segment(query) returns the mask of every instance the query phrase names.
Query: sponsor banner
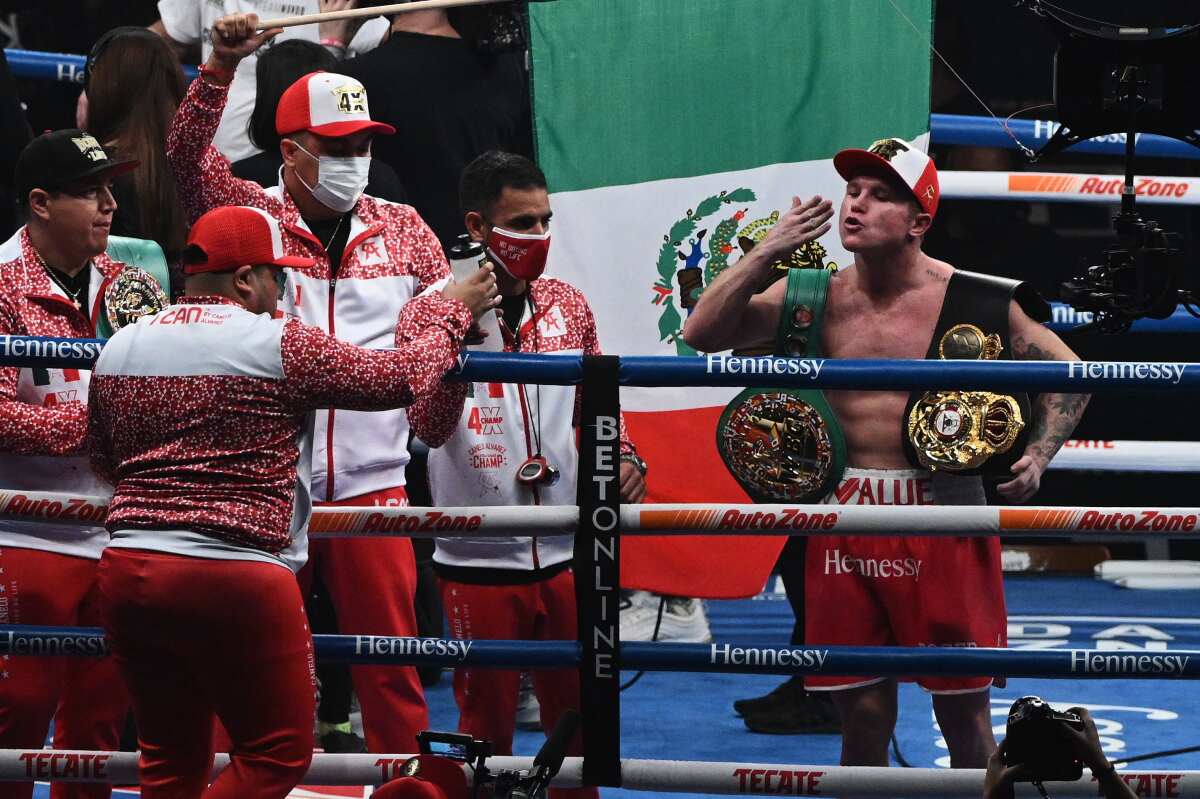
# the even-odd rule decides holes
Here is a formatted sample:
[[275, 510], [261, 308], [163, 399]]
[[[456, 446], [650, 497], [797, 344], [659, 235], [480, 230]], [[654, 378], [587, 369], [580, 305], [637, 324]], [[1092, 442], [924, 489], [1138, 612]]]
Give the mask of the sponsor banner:
[[[1012, 136], [1036, 149], [1047, 143], [1060, 126], [1059, 122], [1048, 120], [1009, 119], [1002, 126], [994, 117], [948, 114], [931, 114], [931, 132], [933, 143], [1016, 149], [1017, 145]], [[1138, 132], [1135, 136], [1138, 155], [1145, 158], [1171, 158], [1200, 159], [1200, 150], [1183, 141], [1159, 135]], [[1071, 154], [1086, 154], [1124, 156], [1127, 133], [1113, 133], [1091, 138], [1070, 147]]]
[[1200, 448], [1193, 442], [1171, 442], [1116, 440], [1068, 440], [1049, 464], [1049, 469], [1130, 472], [1178, 472], [1183, 473], [1200, 472]]
[[[1131, 333], [1194, 333], [1200, 331], [1200, 320], [1192, 316], [1184, 307], [1179, 307], [1168, 317], [1164, 319], [1145, 318], [1134, 320], [1130, 329]], [[1094, 321], [1094, 315], [1092, 311], [1079, 310], [1067, 304], [1055, 302], [1051, 304], [1051, 320], [1046, 324], [1048, 328], [1056, 332], [1068, 332]]]
[[[1122, 176], [1109, 174], [1105, 175], [992, 171], [946, 171], [938, 172], [943, 199], [1006, 199], [1015, 200], [1119, 203], [1124, 181]], [[1140, 176], [1133, 180], [1138, 201], [1151, 204], [1200, 205], [1200, 177]]]
[[[983, 792], [983, 770], [951, 770], [926, 768], [884, 769], [815, 765], [627, 759], [622, 761], [623, 787], [631, 790], [700, 793], [718, 795], [853, 795], [874, 797], [978, 796]], [[0, 749], [0, 780], [24, 781], [38, 780], [137, 784], [137, 752], [101, 752]], [[378, 785], [402, 775], [399, 769], [412, 754], [315, 754], [303, 783], [307, 785]], [[1119, 775], [1139, 796], [1200, 798], [1200, 771], [1128, 771]], [[551, 785], [562, 789], [581, 785], [582, 757], [567, 757]], [[1086, 774], [1079, 782], [1054, 784], [1055, 796], [1098, 796], [1095, 779]], [[531, 769], [532, 757], [497, 756], [488, 758], [488, 766], [494, 771]], [[228, 765], [228, 755], [217, 753], [212, 772], [214, 776]]]
[[704, 357], [623, 357], [620, 376], [623, 386], [756, 386], [768, 379], [773, 386], [821, 389], [893, 390], [956, 388], [960, 390], [1094, 392], [1128, 389], [1171, 390], [1200, 387], [1200, 365], [1192, 363], [1117, 361], [941, 361], [894, 359], [795, 359], [775, 357], [743, 357], [717, 355]]
[[2, 335], [0, 339], [0, 366], [15, 367], [41, 367], [90, 369], [98, 357], [104, 343], [96, 339], [82, 339]]
[[995, 535], [1002, 532], [1045, 533], [1053, 535], [1097, 532], [1140, 533], [1148, 537], [1195, 532], [1200, 520], [1200, 508], [1183, 507], [1143, 508], [1109, 507], [1030, 507], [910, 505], [896, 498], [896, 504], [859, 505], [782, 505], [776, 504], [623, 506], [622, 517], [625, 532], [652, 532], [656, 535], [725, 531], [747, 531], [757, 535], [833, 534], [856, 535], [940, 535], [977, 537]]

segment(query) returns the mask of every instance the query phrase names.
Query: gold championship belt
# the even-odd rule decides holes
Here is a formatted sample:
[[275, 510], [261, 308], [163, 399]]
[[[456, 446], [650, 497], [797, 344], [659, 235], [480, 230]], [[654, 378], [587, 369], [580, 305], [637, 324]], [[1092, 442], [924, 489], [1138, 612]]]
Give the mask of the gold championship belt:
[[741, 485], [754, 487], [753, 496], [767, 498], [759, 500], [781, 502], [809, 501], [826, 493], [838, 460], [827, 420], [819, 410], [796, 394], [780, 391], [753, 394], [734, 406], [719, 426], [718, 447], [730, 472]]
[[144, 270], [127, 266], [108, 286], [104, 294], [105, 315], [114, 333], [122, 328], [134, 323], [143, 316], [155, 314], [164, 309], [169, 303], [167, 296], [155, 278]]
[[[994, 455], [1009, 452], [1026, 425], [1018, 400], [1012, 396], [984, 391], [927, 391], [910, 409], [906, 426], [908, 439], [915, 451], [920, 465], [931, 470], [966, 471], [980, 468]], [[938, 354], [944, 360], [996, 360], [1004, 348], [999, 335], [989, 334], [972, 324], [956, 324], [944, 333], [938, 345]]]

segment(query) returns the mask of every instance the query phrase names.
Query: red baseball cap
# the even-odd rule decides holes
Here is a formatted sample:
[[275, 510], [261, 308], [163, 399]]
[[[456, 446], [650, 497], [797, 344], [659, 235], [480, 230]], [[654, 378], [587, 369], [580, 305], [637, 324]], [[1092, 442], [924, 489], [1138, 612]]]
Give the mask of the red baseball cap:
[[836, 170], [847, 181], [863, 173], [882, 172], [894, 174], [910, 189], [922, 209], [931, 216], [935, 216], [940, 197], [940, 189], [936, 167], [928, 155], [909, 142], [894, 137], [877, 141], [868, 149], [845, 149], [835, 155], [833, 161]]
[[374, 799], [467, 799], [469, 794], [466, 775], [460, 762], [436, 755], [419, 755], [406, 761], [400, 768], [402, 776], [383, 785], [371, 794]]
[[187, 274], [232, 271], [244, 265], [273, 265], [299, 268], [312, 266], [315, 262], [312, 258], [285, 255], [281, 232], [277, 221], [261, 209], [243, 206], [225, 206], [211, 210], [200, 217], [190, 230], [184, 255], [183, 272]]
[[276, 130], [281, 136], [303, 131], [330, 137], [346, 136], [366, 130], [388, 135], [395, 134], [395, 128], [385, 123], [372, 121], [370, 117], [366, 90], [359, 80], [341, 74], [318, 71], [302, 76], [283, 93], [276, 109]]

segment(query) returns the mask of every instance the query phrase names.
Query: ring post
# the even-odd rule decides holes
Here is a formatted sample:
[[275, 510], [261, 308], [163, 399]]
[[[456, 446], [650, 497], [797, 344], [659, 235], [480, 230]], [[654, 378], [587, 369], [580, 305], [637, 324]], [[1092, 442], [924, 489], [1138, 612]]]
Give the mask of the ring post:
[[579, 638], [582, 650], [579, 678], [584, 751], [583, 780], [587, 785], [620, 786], [620, 676], [618, 608], [619, 574], [619, 458], [620, 452], [619, 359], [614, 356], [587, 356], [583, 358], [580, 456], [577, 483], [577, 503], [580, 507], [580, 520], [574, 540], [575, 583]]

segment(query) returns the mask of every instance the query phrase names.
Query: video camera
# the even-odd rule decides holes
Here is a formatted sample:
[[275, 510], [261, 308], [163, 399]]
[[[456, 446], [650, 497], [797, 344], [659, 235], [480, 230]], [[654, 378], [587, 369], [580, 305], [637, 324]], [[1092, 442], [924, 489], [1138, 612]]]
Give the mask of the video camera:
[[1076, 781], [1082, 778], [1082, 765], [1060, 733], [1060, 725], [1081, 731], [1085, 730], [1083, 720], [1076, 714], [1056, 711], [1038, 696], [1025, 696], [1015, 701], [1009, 712], [1004, 753], [1006, 766], [1025, 765], [1030, 774], [1028, 781], [1035, 783], [1047, 781]]
[[580, 720], [579, 712], [567, 711], [561, 717], [534, 758], [532, 766], [529, 770], [503, 769], [492, 771], [485, 762], [493, 754], [494, 748], [491, 742], [475, 739], [471, 735], [425, 731], [417, 734], [420, 755], [436, 755], [465, 763], [473, 770], [472, 797], [487, 795], [497, 799], [543, 799], [551, 781], [561, 768]]
[[1180, 303], [1194, 316], [1200, 317], [1195, 295], [1184, 287], [1184, 269], [1177, 235], [1163, 230], [1155, 221], [1143, 219], [1135, 209], [1134, 164], [1137, 133], [1148, 132], [1176, 138], [1200, 148], [1200, 82], [1194, 78], [1200, 71], [1200, 25], [1169, 29], [1120, 27], [1102, 24], [1086, 30], [1065, 17], [1063, 9], [1035, 0], [1016, 0], [1042, 18], [1059, 41], [1054, 63], [1054, 101], [1062, 125], [1035, 157], [1035, 161], [1093, 137], [1115, 133], [1125, 134], [1125, 178], [1119, 214], [1112, 219], [1118, 242], [1105, 251], [1103, 264], [1091, 266], [1083, 274], [1061, 284], [1062, 298], [1077, 309], [1094, 313], [1094, 326], [1106, 333], [1125, 332], [1136, 318], [1169, 318]]

